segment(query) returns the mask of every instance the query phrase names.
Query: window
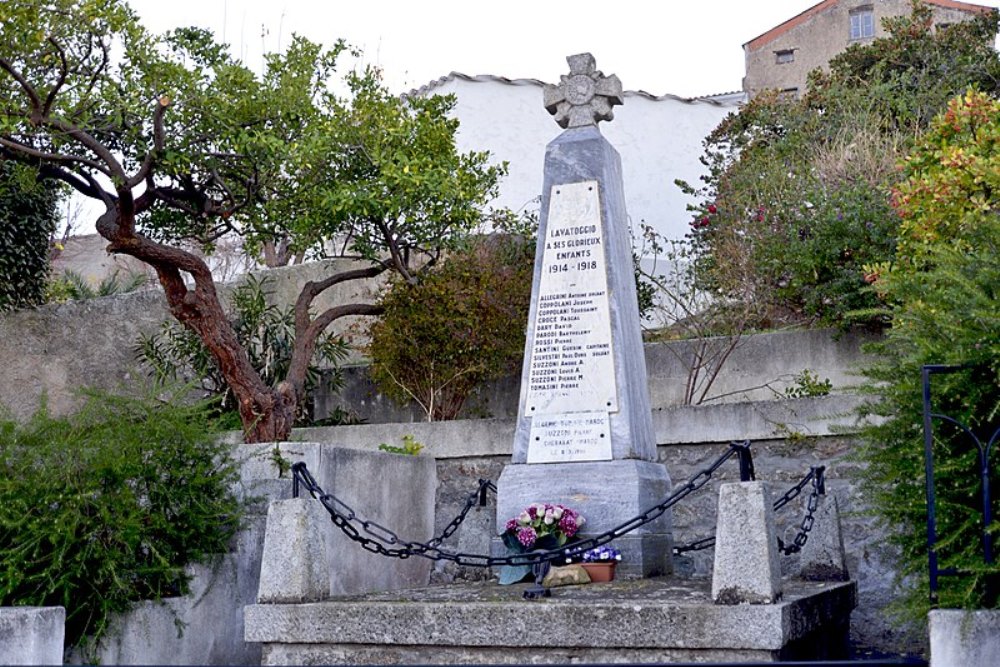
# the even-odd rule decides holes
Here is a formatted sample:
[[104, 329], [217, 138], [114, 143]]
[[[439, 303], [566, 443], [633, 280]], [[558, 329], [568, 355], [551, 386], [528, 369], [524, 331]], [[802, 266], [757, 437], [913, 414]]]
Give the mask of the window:
[[870, 7], [861, 7], [850, 12], [850, 40], [857, 40], [874, 37], [874, 22], [873, 9]]
[[794, 62], [795, 58], [793, 49], [786, 50], [780, 50], [775, 52], [776, 58], [776, 64], [785, 64], [789, 63]]

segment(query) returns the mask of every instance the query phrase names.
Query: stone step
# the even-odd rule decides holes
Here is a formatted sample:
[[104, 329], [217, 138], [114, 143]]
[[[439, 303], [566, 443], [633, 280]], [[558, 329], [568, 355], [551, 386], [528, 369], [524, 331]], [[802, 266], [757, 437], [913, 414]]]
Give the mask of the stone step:
[[529, 602], [521, 597], [528, 584], [501, 587], [492, 583], [465, 584], [369, 594], [303, 604], [259, 604], [245, 608], [246, 640], [263, 643], [263, 664], [457, 664], [461, 663], [684, 662], [768, 661], [845, 657], [849, 614], [856, 604], [855, 582], [808, 582], [786, 579], [783, 598], [775, 604], [712, 605], [709, 580], [665, 577], [554, 588], [551, 597]]

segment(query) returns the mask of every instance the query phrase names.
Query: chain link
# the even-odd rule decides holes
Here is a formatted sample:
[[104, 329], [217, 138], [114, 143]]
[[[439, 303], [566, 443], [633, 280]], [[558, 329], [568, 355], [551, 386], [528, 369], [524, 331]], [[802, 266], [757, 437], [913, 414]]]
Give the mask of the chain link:
[[[825, 466], [813, 467], [807, 477], [812, 484], [812, 490], [807, 503], [807, 509], [799, 530], [791, 545], [786, 545], [779, 537], [778, 541], [779, 549], [786, 555], [800, 552], [802, 548], [807, 542], [809, 534], [815, 523], [814, 515], [819, 503], [819, 496], [825, 493]], [[791, 496], [793, 498], [799, 494], [804, 485], [800, 483], [795, 494]]]
[[353, 509], [343, 501], [323, 491], [302, 461], [292, 465], [293, 495], [297, 496], [300, 485], [321, 502], [330, 514], [332, 522], [349, 538], [366, 550], [383, 556], [404, 559], [415, 556], [436, 560], [452, 561], [459, 565], [475, 567], [495, 567], [505, 565], [533, 565], [565, 559], [568, 554], [579, 553], [605, 544], [657, 519], [673, 506], [708, 483], [719, 468], [732, 457], [747, 454], [750, 442], [731, 443], [729, 449], [709, 466], [697, 473], [683, 485], [674, 489], [663, 501], [619, 525], [596, 536], [552, 550], [540, 550], [503, 556], [495, 556], [447, 551], [439, 548], [441, 543], [455, 532], [475, 503], [485, 504], [485, 490], [496, 491], [496, 487], [488, 480], [480, 480], [479, 488], [468, 496], [465, 507], [448, 525], [441, 534], [425, 543], [403, 541], [392, 531], [372, 521], [359, 519]]
[[[777, 500], [773, 504], [773, 511], [778, 512], [794, 499], [799, 496], [807, 484], [812, 483], [813, 489], [807, 504], [807, 511], [800, 525], [800, 530], [791, 545], [786, 546], [781, 538], [778, 538], [778, 546], [786, 555], [796, 553], [802, 549], [814, 524], [814, 513], [818, 506], [818, 497], [825, 492], [824, 478], [825, 466], [811, 467], [809, 472], [796, 484], [790, 488]], [[698, 551], [714, 547], [715, 543], [715, 536], [709, 536], [681, 546], [674, 547], [673, 552], [675, 556], [692, 551]]]

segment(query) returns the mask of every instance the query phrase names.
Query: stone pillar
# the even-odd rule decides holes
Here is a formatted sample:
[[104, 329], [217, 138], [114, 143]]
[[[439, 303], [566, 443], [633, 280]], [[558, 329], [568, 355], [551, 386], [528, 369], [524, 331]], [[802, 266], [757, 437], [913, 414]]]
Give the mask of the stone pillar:
[[1000, 610], [953, 610], [933, 610], [929, 613], [930, 667], [972, 667], [1000, 665]]
[[712, 599], [717, 604], [764, 604], [777, 602], [782, 594], [782, 585], [779, 555], [770, 494], [764, 482], [739, 482], [720, 485], [712, 587]]
[[800, 578], [812, 581], [846, 581], [850, 578], [846, 563], [846, 556], [842, 536], [838, 502], [835, 495], [819, 495], [817, 508], [814, 514], [814, 523], [800, 554]]
[[[611, 120], [611, 104], [620, 104], [621, 86], [616, 77], [606, 77], [595, 69], [592, 55], [570, 56], [571, 73], [559, 85], [545, 90], [545, 105], [566, 130], [546, 147], [542, 206], [517, 423], [512, 460], [498, 480], [497, 529], [533, 502], [562, 503], [580, 512], [587, 521], [581, 537], [598, 534], [623, 523], [668, 495], [671, 484], [665, 467], [657, 461], [619, 155], [599, 131], [596, 120]], [[672, 571], [670, 513], [614, 542], [624, 555], [618, 571], [624, 574], [654, 575]]]
[[65, 609], [61, 607], [1, 607], [0, 612], [0, 665], [62, 665], [64, 660]]
[[258, 603], [291, 603], [324, 600], [329, 597], [330, 588], [327, 561], [329, 549], [327, 526], [329, 519], [323, 506], [310, 496], [270, 502], [268, 512], [257, 599]]

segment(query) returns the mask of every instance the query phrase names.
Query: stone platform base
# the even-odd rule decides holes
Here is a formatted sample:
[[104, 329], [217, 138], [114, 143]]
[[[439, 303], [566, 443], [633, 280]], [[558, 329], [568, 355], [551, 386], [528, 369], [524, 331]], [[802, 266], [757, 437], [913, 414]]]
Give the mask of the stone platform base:
[[526, 664], [631, 662], [636, 663], [766, 661], [818, 658], [846, 658], [848, 618], [857, 601], [854, 582], [821, 583], [786, 580], [783, 599], [777, 604], [721, 606], [710, 603], [710, 581], [665, 577], [551, 589], [552, 597], [536, 601], [521, 599], [526, 584], [502, 587], [491, 583], [458, 585], [364, 595], [314, 603], [257, 605], [245, 607], [246, 640], [263, 643], [263, 664], [408, 664], [513, 663]]
[[[497, 482], [497, 527], [501, 532], [507, 520], [520, 514], [528, 504], [535, 502], [560, 503], [572, 508], [584, 516], [586, 522], [578, 536], [582, 539], [595, 536], [631, 520], [664, 499], [671, 491], [671, 482], [665, 466], [654, 462], [629, 459], [609, 461], [540, 464], [510, 464], [505, 467]], [[671, 574], [672, 570], [671, 514], [669, 510], [656, 520], [615, 539], [613, 546], [621, 551], [623, 557], [618, 569], [622, 575], [647, 577]], [[498, 538], [495, 548], [500, 555], [505, 553]]]

